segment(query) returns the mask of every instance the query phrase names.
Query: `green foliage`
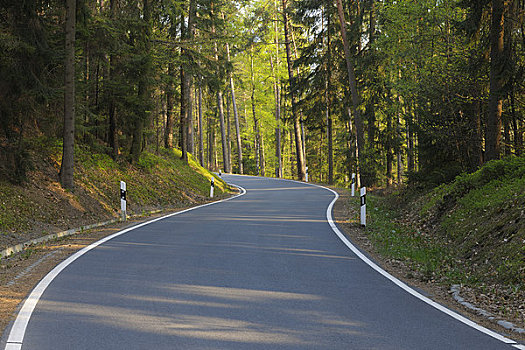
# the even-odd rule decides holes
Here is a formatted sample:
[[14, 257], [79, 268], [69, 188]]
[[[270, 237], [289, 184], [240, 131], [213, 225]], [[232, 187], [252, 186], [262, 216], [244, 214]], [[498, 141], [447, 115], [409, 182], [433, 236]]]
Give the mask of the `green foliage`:
[[398, 260], [403, 261], [419, 272], [421, 280], [428, 280], [441, 278], [445, 275], [453, 276], [454, 272], [450, 268], [449, 264], [452, 259], [446, 248], [434, 240], [429, 236], [424, 234], [412, 227], [404, 225], [398, 222], [400, 214], [393, 209], [385, 198], [372, 195], [367, 195], [367, 209], [368, 215], [366, 232], [371, 239], [381, 255]]

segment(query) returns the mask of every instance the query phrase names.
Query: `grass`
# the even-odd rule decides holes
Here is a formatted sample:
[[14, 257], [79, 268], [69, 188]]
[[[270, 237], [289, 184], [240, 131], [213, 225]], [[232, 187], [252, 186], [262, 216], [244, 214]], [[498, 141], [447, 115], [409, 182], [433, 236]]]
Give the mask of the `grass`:
[[520, 290], [525, 290], [525, 157], [513, 157], [490, 162], [475, 173], [458, 176], [452, 183], [442, 185], [427, 193], [423, 193], [416, 196], [403, 194], [384, 197], [369, 195], [369, 224], [367, 232], [381, 254], [387, 257], [403, 261], [412, 267], [425, 279], [434, 279], [446, 284], [461, 283], [476, 286], [493, 283], [511, 287]]
[[[75, 190], [65, 192], [58, 183], [58, 174], [61, 158], [61, 146], [60, 141], [47, 138], [31, 139], [30, 150], [35, 167], [30, 174], [30, 180], [21, 186], [14, 185], [8, 182], [0, 181], [0, 237], [9, 235], [9, 243], [19, 234], [49, 226], [62, 228], [77, 227], [76, 219], [63, 216], [73, 215], [79, 220], [100, 220], [118, 216], [120, 209], [120, 181], [125, 181], [127, 185], [128, 214], [138, 214], [155, 209], [175, 207], [184, 207], [205, 201], [209, 196], [211, 178], [215, 177], [215, 194], [219, 196], [232, 190], [222, 180], [197, 164], [191, 155], [188, 163], [181, 160], [181, 151], [171, 149], [161, 149], [159, 153], [143, 152], [137, 164], [132, 165], [123, 160], [115, 161], [106, 154], [98, 153], [86, 147], [77, 145], [75, 149]], [[77, 211], [63, 211], [65, 207], [74, 207]]]
[[444, 246], [429, 236], [425, 235], [414, 226], [404, 224], [400, 222], [401, 214], [390, 205], [387, 198], [372, 195], [368, 195], [367, 214], [367, 220], [368, 224], [366, 231], [372, 241], [381, 255], [385, 257], [402, 261], [419, 273], [421, 279], [427, 281], [433, 279], [440, 278], [445, 275], [454, 275], [449, 267], [451, 258]]

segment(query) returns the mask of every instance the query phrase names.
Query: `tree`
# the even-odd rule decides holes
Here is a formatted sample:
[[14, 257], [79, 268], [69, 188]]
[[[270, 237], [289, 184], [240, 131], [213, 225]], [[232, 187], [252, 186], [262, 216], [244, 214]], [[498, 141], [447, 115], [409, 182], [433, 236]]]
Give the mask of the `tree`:
[[290, 48], [291, 40], [289, 30], [289, 23], [287, 11], [287, 0], [282, 0], [282, 10], [284, 26], [285, 43], [287, 62], [289, 79], [290, 89], [290, 97], [292, 109], [292, 117], [295, 136], [296, 155], [297, 175], [300, 181], [306, 181], [306, 172], [305, 159], [303, 149], [303, 145], [301, 133], [301, 128], [299, 114], [298, 116], [293, 83], [294, 81], [293, 63], [291, 55], [291, 46]]
[[[337, 0], [337, 6], [341, 32], [341, 36], [343, 44], [347, 71], [352, 101], [352, 113], [354, 118], [357, 137], [357, 162], [362, 162], [365, 155], [364, 128], [360, 110], [361, 101], [357, 87], [357, 82], [354, 67], [350, 50], [350, 45], [347, 36], [346, 24], [343, 6], [341, 0]], [[369, 184], [365, 181], [365, 185]], [[358, 164], [359, 169], [359, 163]]]
[[492, 0], [491, 28], [490, 31], [490, 91], [488, 113], [486, 143], [486, 160], [499, 159], [501, 150], [500, 146], [502, 121], [503, 87], [506, 55], [504, 53], [504, 24], [505, 0]]
[[64, 102], [63, 152], [60, 173], [60, 180], [63, 187], [67, 189], [74, 189], [74, 154], [75, 132], [75, 35], [76, 13], [76, 0], [66, 0], [65, 49], [66, 54], [65, 61], [65, 72], [64, 79], [65, 83]]

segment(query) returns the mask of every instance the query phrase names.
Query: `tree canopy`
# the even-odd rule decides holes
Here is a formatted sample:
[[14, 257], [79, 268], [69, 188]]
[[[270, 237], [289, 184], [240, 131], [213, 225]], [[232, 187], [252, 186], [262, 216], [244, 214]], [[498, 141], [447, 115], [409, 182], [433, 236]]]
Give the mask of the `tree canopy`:
[[134, 163], [145, 149], [181, 148], [183, 158], [194, 157], [211, 170], [304, 179], [307, 171], [311, 181], [346, 185], [355, 172], [365, 186], [386, 186], [411, 181], [428, 185], [449, 181], [462, 172], [475, 170], [488, 160], [524, 154], [525, 110], [525, 2], [518, 0], [345, 0], [258, 0], [254, 1], [194, 0], [29, 0], [25, 1], [4, 0], [0, 1], [0, 175], [16, 183], [23, 183], [32, 163], [31, 159], [37, 140], [61, 140], [64, 148], [63, 168], [70, 162], [72, 172], [60, 171], [63, 187], [73, 188], [74, 148], [81, 147], [107, 154], [118, 160]]

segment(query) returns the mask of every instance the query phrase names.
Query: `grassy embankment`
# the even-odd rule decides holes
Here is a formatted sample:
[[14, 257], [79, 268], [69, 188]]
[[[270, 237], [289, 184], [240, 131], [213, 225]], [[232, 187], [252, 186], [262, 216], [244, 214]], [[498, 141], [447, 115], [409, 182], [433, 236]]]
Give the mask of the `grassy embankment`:
[[[31, 157], [33, 170], [29, 172], [27, 181], [21, 186], [14, 185], [0, 178], [0, 248], [54, 232], [118, 217], [120, 208], [119, 188], [121, 179], [127, 183], [128, 214], [138, 214], [157, 209], [180, 208], [208, 201], [210, 180], [213, 175], [198, 165], [191, 157], [188, 165], [180, 159], [180, 151], [163, 149], [157, 154], [144, 152], [137, 164], [133, 166], [124, 161], [116, 162], [105, 154], [93, 153], [87, 149], [76, 147], [75, 191], [64, 191], [58, 183], [58, 170], [60, 169], [61, 149], [60, 143], [52, 140], [31, 140]], [[215, 182], [215, 193], [218, 197], [231, 190], [222, 180], [216, 177]]]
[[515, 298], [517, 304], [524, 303], [522, 298], [525, 293], [525, 157], [515, 157], [488, 163], [475, 173], [458, 176], [452, 183], [442, 185], [428, 192], [411, 193], [407, 191], [386, 196], [369, 195], [367, 207], [369, 216], [366, 232], [381, 255], [403, 262], [411, 271], [412, 277], [445, 285], [460, 284], [474, 289], [476, 294], [494, 294], [505, 300]]

